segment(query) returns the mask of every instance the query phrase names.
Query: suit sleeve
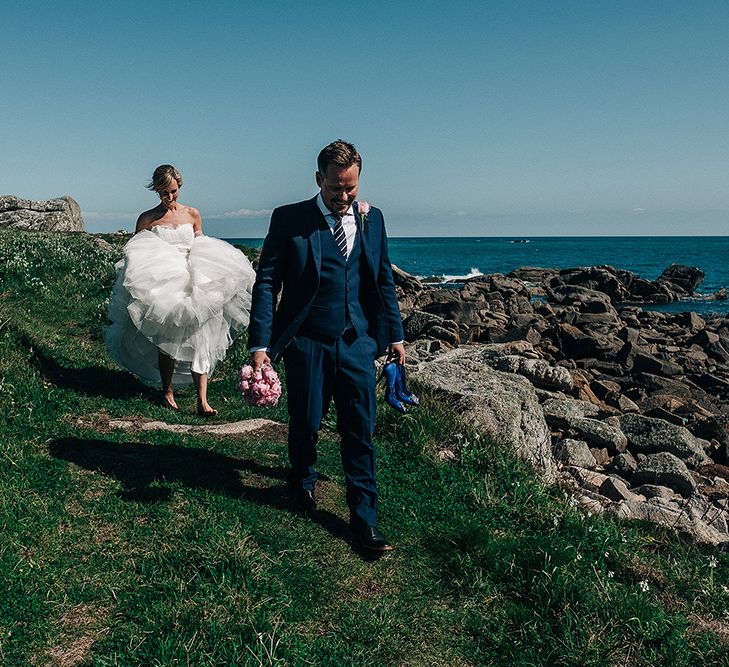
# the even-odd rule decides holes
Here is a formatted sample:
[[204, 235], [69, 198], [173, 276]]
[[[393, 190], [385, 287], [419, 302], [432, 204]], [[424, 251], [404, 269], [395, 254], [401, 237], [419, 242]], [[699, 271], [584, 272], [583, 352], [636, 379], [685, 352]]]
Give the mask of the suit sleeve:
[[382, 223], [382, 236], [380, 254], [380, 264], [378, 278], [377, 282], [382, 296], [389, 328], [389, 343], [399, 342], [404, 340], [404, 333], [396, 293], [395, 285], [388, 250], [387, 236], [385, 230], [384, 217], [380, 212]]
[[251, 313], [248, 340], [249, 349], [258, 348], [268, 348], [271, 344], [274, 316], [277, 298], [281, 288], [283, 272], [286, 258], [286, 246], [283, 223], [277, 210], [273, 210], [268, 232], [265, 238], [259, 262], [256, 280], [253, 287]]

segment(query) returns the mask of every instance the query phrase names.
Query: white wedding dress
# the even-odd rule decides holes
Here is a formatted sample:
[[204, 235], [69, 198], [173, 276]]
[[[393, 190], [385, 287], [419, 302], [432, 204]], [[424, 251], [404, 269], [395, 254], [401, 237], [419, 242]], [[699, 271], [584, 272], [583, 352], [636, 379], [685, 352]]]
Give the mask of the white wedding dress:
[[226, 242], [206, 236], [195, 236], [192, 224], [184, 224], [177, 227], [159, 225], [135, 234], [124, 247], [124, 258], [116, 265], [117, 273], [108, 308], [108, 318], [112, 323], [104, 329], [104, 339], [113, 359], [136, 375], [147, 385], [161, 385], [157, 356], [160, 350], [176, 360], [173, 382], [177, 385], [192, 383], [190, 371], [211, 374], [217, 362], [223, 359], [234, 338], [248, 325], [255, 271], [243, 253]]

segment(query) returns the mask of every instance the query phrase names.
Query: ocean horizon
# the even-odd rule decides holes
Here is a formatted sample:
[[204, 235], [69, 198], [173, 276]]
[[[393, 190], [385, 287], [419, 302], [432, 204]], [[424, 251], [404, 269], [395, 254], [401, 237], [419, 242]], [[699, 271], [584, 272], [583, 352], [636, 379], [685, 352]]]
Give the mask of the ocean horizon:
[[[703, 315], [729, 313], [729, 301], [706, 300], [714, 293], [729, 286], [729, 236], [664, 236], [658, 237], [636, 236], [578, 236], [566, 237], [544, 236], [516, 237], [389, 237], [390, 260], [401, 269], [420, 278], [436, 279], [444, 283], [458, 282], [481, 274], [506, 273], [525, 266], [560, 269], [582, 266], [606, 265], [631, 271], [643, 278], [654, 281], [670, 264], [677, 263], [699, 268], [706, 274], [697, 291], [697, 298], [660, 306], [646, 306], [656, 310], [675, 312], [692, 310]], [[225, 238], [229, 242], [261, 247], [263, 238]]]

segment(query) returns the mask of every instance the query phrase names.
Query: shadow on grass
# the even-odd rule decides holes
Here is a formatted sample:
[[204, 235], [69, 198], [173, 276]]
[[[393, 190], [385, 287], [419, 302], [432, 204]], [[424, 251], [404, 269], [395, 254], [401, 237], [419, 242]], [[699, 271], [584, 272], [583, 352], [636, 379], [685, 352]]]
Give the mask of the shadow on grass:
[[63, 365], [37, 344], [33, 344], [33, 353], [40, 371], [46, 378], [58, 387], [69, 389], [85, 395], [113, 399], [129, 398], [147, 394], [153, 400], [153, 391], [140, 382], [129, 373], [98, 366], [76, 368]]
[[[68, 438], [56, 439], [50, 443], [49, 450], [52, 456], [75, 464], [85, 469], [102, 473], [119, 481], [123, 487], [117, 494], [124, 500], [144, 503], [163, 502], [171, 498], [172, 490], [167, 484], [179, 483], [187, 487], [202, 489], [281, 510], [294, 512], [290, 504], [287, 469], [280, 467], [268, 466], [251, 459], [242, 459], [215, 453], [204, 449], [182, 447], [174, 445], [154, 445], [142, 442], [122, 443], [99, 439]], [[320, 510], [315, 521], [336, 538], [349, 542], [349, 528], [346, 522], [331, 512]], [[283, 483], [270, 486], [261, 478], [261, 485], [246, 485], [241, 479], [241, 472]]]

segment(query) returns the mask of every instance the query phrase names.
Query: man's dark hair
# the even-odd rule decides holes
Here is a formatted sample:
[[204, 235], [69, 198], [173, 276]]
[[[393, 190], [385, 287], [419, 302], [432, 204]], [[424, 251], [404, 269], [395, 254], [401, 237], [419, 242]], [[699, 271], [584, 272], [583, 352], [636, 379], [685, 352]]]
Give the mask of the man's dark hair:
[[330, 164], [334, 164], [343, 169], [347, 169], [356, 164], [361, 173], [362, 163], [361, 157], [354, 146], [350, 143], [340, 139], [331, 143], [321, 150], [318, 156], [317, 161], [318, 170], [321, 175], [325, 175], [327, 169]]

